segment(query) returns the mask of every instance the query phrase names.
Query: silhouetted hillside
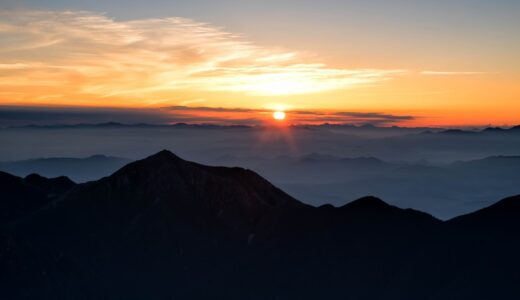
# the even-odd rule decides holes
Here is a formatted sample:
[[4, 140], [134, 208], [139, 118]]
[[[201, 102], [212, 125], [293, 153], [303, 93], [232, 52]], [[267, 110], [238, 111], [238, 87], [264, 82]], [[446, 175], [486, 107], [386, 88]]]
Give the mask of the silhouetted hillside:
[[520, 219], [518, 213], [520, 210], [520, 195], [516, 195], [502, 200], [490, 206], [466, 215], [457, 217], [449, 221], [449, 223], [460, 226], [463, 226], [479, 230], [487, 230], [491, 229], [490, 226], [494, 227], [493, 229], [500, 229], [502, 232], [507, 231], [520, 232]]
[[0, 170], [19, 176], [25, 176], [34, 173], [49, 177], [55, 177], [63, 175], [67, 175], [77, 182], [85, 182], [91, 180], [95, 180], [111, 174], [131, 161], [131, 160], [123, 158], [100, 155], [94, 155], [86, 158], [67, 158], [63, 157], [34, 159], [8, 162], [0, 162]]
[[[35, 175], [23, 179], [0, 172], [1, 194], [10, 196], [2, 199], [4, 217], [24, 211], [9, 203], [26, 204], [31, 207], [28, 213], [5, 232], [0, 241], [0, 292], [7, 299], [285, 299], [516, 299], [520, 291], [517, 283], [520, 273], [518, 217], [520, 213], [520, 197], [506, 199], [486, 209], [445, 222], [419, 211], [392, 206], [375, 197], [365, 197], [338, 207], [327, 205], [318, 208], [302, 204], [250, 170], [239, 168], [210, 167], [186, 161], [166, 150], [145, 159], [131, 163], [108, 177], [75, 186], [63, 178], [49, 180]], [[39, 202], [48, 191], [55, 193], [51, 202]]]
[[350, 202], [339, 208], [343, 213], [348, 215], [348, 217], [353, 218], [360, 217], [365, 221], [369, 220], [371, 222], [381, 223], [392, 222], [408, 222], [416, 227], [425, 224], [435, 224], [441, 221], [426, 213], [411, 209], [403, 209], [390, 205], [375, 197], [369, 196]]
[[49, 179], [35, 174], [30, 175], [23, 179], [0, 171], [0, 193], [1, 197], [0, 206], [0, 228], [23, 217], [27, 216], [41, 208], [74, 187], [75, 183], [66, 177], [53, 178]]
[[49, 197], [50, 196], [56, 196], [60, 195], [74, 187], [75, 183], [67, 177], [63, 176], [58, 177], [54, 178], [48, 178], [41, 176], [37, 174], [30, 174], [24, 178], [24, 182], [38, 189]]

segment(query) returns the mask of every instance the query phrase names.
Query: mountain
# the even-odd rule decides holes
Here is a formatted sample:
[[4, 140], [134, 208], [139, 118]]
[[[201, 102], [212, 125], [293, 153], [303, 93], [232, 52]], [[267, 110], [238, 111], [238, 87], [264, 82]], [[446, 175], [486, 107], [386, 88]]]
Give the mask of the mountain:
[[24, 178], [24, 182], [38, 189], [42, 192], [48, 197], [52, 197], [63, 194], [75, 186], [75, 183], [66, 176], [61, 176], [54, 178], [48, 178], [41, 176], [37, 174], [30, 174]]
[[[508, 128], [496, 127], [487, 127], [481, 130], [476, 131], [476, 130], [449, 129], [439, 131], [437, 134], [456, 135], [470, 135], [483, 134], [481, 133], [493, 135], [494, 134], [506, 134], [511, 133], [513, 134], [520, 129], [520, 125]], [[430, 134], [434, 132], [432, 132], [427, 130], [427, 131], [420, 132], [420, 134]]]
[[34, 174], [30, 175], [25, 178], [22, 178], [0, 171], [0, 189], [2, 196], [0, 203], [0, 230], [4, 226], [16, 221], [20, 218], [27, 216], [41, 208], [74, 187], [75, 183], [66, 177], [51, 178], [51, 179]]
[[0, 170], [19, 176], [26, 176], [35, 173], [49, 177], [57, 177], [63, 175], [67, 176], [78, 182], [84, 182], [97, 179], [110, 174], [132, 161], [124, 158], [101, 155], [93, 155], [85, 158], [71, 158], [65, 157], [43, 158], [6, 162], [0, 162]]
[[475, 174], [475, 172], [491, 174], [492, 173], [502, 174], [506, 174], [512, 179], [516, 177], [515, 174], [520, 166], [520, 156], [492, 156], [481, 159], [466, 161], [461, 161], [455, 162], [449, 165], [448, 168], [450, 171], [454, 171], [460, 173]]
[[[338, 207], [329, 205], [318, 207], [305, 205], [271, 184], [253, 171], [241, 168], [211, 167], [184, 160], [169, 151], [162, 151], [145, 159], [128, 164], [111, 175], [98, 180], [76, 185], [63, 178], [47, 179], [33, 175], [24, 179], [0, 172], [0, 193], [7, 196], [1, 203], [28, 203], [52, 191], [52, 200], [32, 206], [30, 211], [0, 235], [0, 293], [3, 299], [207, 299], [492, 299], [516, 299], [520, 292], [517, 282], [520, 268], [517, 221], [520, 212], [519, 197], [507, 199], [474, 214], [443, 222], [423, 212], [392, 206], [375, 197], [365, 197]], [[4, 206], [4, 216], [19, 212], [16, 207]], [[512, 223], [502, 222], [507, 215]], [[479, 236], [481, 227], [487, 230]]]
[[346, 204], [338, 209], [348, 214], [350, 218], [361, 217], [362, 221], [368, 221], [372, 223], [387, 223], [392, 221], [413, 223], [416, 227], [425, 224], [436, 224], [441, 221], [426, 213], [411, 209], [402, 209], [388, 204], [378, 198], [371, 196], [367, 196]]
[[[101, 230], [100, 234], [108, 234], [110, 226], [129, 228], [137, 227], [141, 230], [146, 227], [157, 226], [169, 232], [178, 230], [179, 222], [185, 222], [181, 226], [218, 234], [231, 235], [235, 238], [241, 238], [245, 242], [257, 230], [261, 230], [264, 222], [287, 209], [306, 206], [269, 183], [252, 171], [240, 168], [209, 167], [186, 161], [167, 151], [162, 151], [143, 160], [131, 163], [108, 177], [81, 185], [69, 194], [52, 213], [57, 215], [53, 218], [57, 223], [62, 215], [76, 215], [73, 226], [83, 227], [83, 222], [94, 220]], [[94, 201], [96, 210], [91, 210]]]
[[506, 232], [520, 232], [520, 220], [518, 213], [520, 210], [520, 195], [506, 198], [490, 206], [469, 214], [457, 217], [448, 221], [457, 226], [462, 226], [471, 228], [475, 230], [483, 231], [500, 229], [500, 233], [502, 234]]
[[340, 206], [344, 203], [345, 195], [356, 198], [371, 194], [377, 196], [398, 206], [411, 207], [433, 214], [437, 218], [448, 219], [467, 213], [491, 204], [497, 199], [520, 193], [520, 156], [495, 156], [446, 164], [436, 164], [425, 162], [387, 162], [372, 158], [346, 158], [313, 154], [310, 159], [306, 156], [306, 160], [285, 158], [274, 161], [264, 160], [250, 160], [246, 162], [235, 160], [237, 164], [245, 165], [257, 171], [296, 198], [307, 203], [321, 205], [325, 202]]
[[474, 131], [463, 130], [459, 129], [446, 129], [448, 130], [441, 131], [437, 134], [457, 135], [472, 135], [478, 133]]
[[520, 128], [520, 125], [519, 125], [508, 128], [494, 127], [488, 127], [482, 130], [482, 132], [489, 133], [513, 133], [517, 132]]

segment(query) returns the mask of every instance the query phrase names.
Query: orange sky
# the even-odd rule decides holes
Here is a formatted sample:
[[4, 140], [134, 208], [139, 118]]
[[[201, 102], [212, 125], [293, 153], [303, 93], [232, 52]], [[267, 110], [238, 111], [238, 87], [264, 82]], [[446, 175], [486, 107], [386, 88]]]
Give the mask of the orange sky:
[[[288, 110], [286, 123], [348, 122], [349, 118], [338, 118], [330, 114], [346, 112], [390, 115], [383, 125], [434, 126], [511, 125], [520, 123], [520, 77], [516, 70], [491, 69], [489, 61], [474, 68], [459, 69], [442, 62], [442, 58], [415, 66], [366, 61], [347, 62], [349, 58], [337, 57], [320, 57], [319, 53], [309, 53], [302, 49], [289, 49], [275, 45], [263, 45], [213, 25], [182, 18], [143, 19], [127, 21], [117, 21], [106, 15], [90, 12], [61, 12], [30, 10], [0, 13], [0, 105], [33, 106], [68, 106], [113, 107], [144, 109], [160, 109], [171, 106], [233, 109], [242, 108], [248, 110], [222, 111], [205, 109], [197, 110], [196, 115], [240, 120], [252, 118], [271, 120], [270, 110]], [[301, 114], [308, 110], [313, 114]], [[193, 115], [195, 110], [186, 110]]]

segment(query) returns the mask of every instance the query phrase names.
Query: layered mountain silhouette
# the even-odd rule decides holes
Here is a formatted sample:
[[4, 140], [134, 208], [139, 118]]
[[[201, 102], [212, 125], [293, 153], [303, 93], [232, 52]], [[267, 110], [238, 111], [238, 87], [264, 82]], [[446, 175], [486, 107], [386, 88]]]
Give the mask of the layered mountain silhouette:
[[145, 159], [128, 164], [110, 176], [83, 184], [76, 184], [64, 177], [49, 179], [36, 175], [21, 178], [0, 172], [2, 220], [0, 231], [0, 296], [5, 299], [518, 299], [519, 294], [520, 259], [517, 254], [520, 249], [520, 196], [505, 199], [488, 208], [444, 222], [420, 211], [392, 206], [375, 197], [364, 197], [340, 207], [328, 205], [313, 207], [298, 201], [250, 170], [240, 168], [210, 167], [183, 160], [169, 151], [162, 151]]
[[43, 177], [36, 174], [31, 174], [24, 178], [17, 177], [0, 171], [0, 190], [2, 197], [2, 201], [0, 201], [0, 227], [8, 225], [9, 223], [17, 221], [18, 218], [26, 217], [40, 209], [72, 188], [76, 184], [66, 177], [48, 178]]
[[98, 179], [112, 173], [116, 170], [131, 162], [131, 160], [123, 158], [101, 155], [94, 155], [84, 158], [73, 158], [63, 157], [43, 158], [5, 162], [0, 162], [0, 170], [18, 176], [26, 176], [35, 173], [48, 177], [54, 177], [66, 175], [76, 182], [83, 182]]

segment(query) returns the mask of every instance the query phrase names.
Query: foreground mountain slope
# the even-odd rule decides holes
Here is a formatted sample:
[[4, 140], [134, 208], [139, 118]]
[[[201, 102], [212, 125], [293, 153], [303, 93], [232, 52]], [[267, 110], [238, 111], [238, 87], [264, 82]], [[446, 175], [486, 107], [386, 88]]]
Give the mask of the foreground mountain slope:
[[[54, 198], [51, 205], [45, 205], [19, 223], [0, 240], [0, 293], [7, 299], [208, 299], [489, 299], [495, 297], [511, 299], [520, 294], [514, 280], [518, 277], [520, 264], [515, 254], [520, 248], [514, 241], [520, 232], [516, 226], [506, 234], [498, 234], [497, 218], [482, 217], [479, 213], [473, 217], [487, 232], [481, 236], [471, 222], [442, 222], [425, 213], [391, 206], [374, 197], [366, 197], [337, 208], [329, 205], [316, 208], [301, 203], [277, 188], [252, 171], [239, 168], [210, 167], [186, 161], [167, 151], [162, 151], [143, 160], [129, 164], [112, 175], [93, 182], [78, 185]], [[518, 200], [503, 201], [512, 220], [519, 215]], [[18, 179], [2, 187], [15, 187]]]
[[81, 185], [66, 197], [53, 213], [58, 214], [65, 210], [76, 219], [76, 223], [92, 221], [103, 227], [109, 225], [141, 227], [135, 225], [142, 222], [144, 226], [159, 222], [171, 223], [171, 226], [184, 222], [200, 229], [214, 230], [221, 227], [228, 233], [234, 232], [246, 240], [251, 232], [273, 214], [282, 212], [287, 209], [305, 206], [251, 171], [239, 168], [229, 168], [209, 167], [186, 161], [167, 151], [162, 151], [143, 160], [129, 164], [110, 176], [97, 181]]
[[[157, 284], [164, 289], [169, 281], [175, 279], [189, 287], [194, 286], [185, 280], [228, 267], [228, 263], [243, 255], [242, 251], [275, 229], [276, 223], [283, 219], [285, 214], [310, 208], [291, 197], [251, 171], [239, 168], [208, 167], [182, 160], [170, 152], [162, 151], [146, 159], [129, 164], [112, 175], [97, 181], [79, 185], [54, 203], [53, 207], [47, 207], [14, 230], [1, 254], [13, 263], [5, 267], [11, 276], [3, 278], [19, 291], [25, 291], [31, 297], [41, 294], [54, 293], [53, 288], [56, 284], [66, 286], [57, 294], [75, 298], [77, 290], [84, 290], [75, 279], [64, 275], [70, 272], [89, 279], [83, 279], [93, 284], [92, 289], [86, 288], [86, 294], [99, 290], [107, 292], [116, 291], [116, 297], [131, 298], [143, 298], [143, 294], [132, 288], [146, 287], [146, 290]], [[126, 282], [138, 279], [142, 284], [129, 288]], [[48, 282], [49, 278], [33, 268], [43, 271], [59, 282]], [[177, 290], [179, 296], [186, 295], [191, 288]], [[32, 282], [30, 289], [26, 289], [25, 282]]]
[[24, 178], [17, 177], [0, 171], [0, 191], [2, 196], [0, 200], [0, 228], [11, 223], [16, 221], [20, 218], [27, 216], [33, 213], [49, 203], [53, 200], [74, 187], [76, 184], [66, 177], [47, 178], [34, 174], [32, 174]]
[[461, 226], [469, 226], [475, 228], [482, 229], [489, 228], [489, 226], [498, 227], [502, 229], [516, 231], [520, 230], [520, 219], [518, 213], [520, 210], [520, 195], [505, 198], [490, 206], [469, 214], [457, 217], [449, 221], [450, 224]]

